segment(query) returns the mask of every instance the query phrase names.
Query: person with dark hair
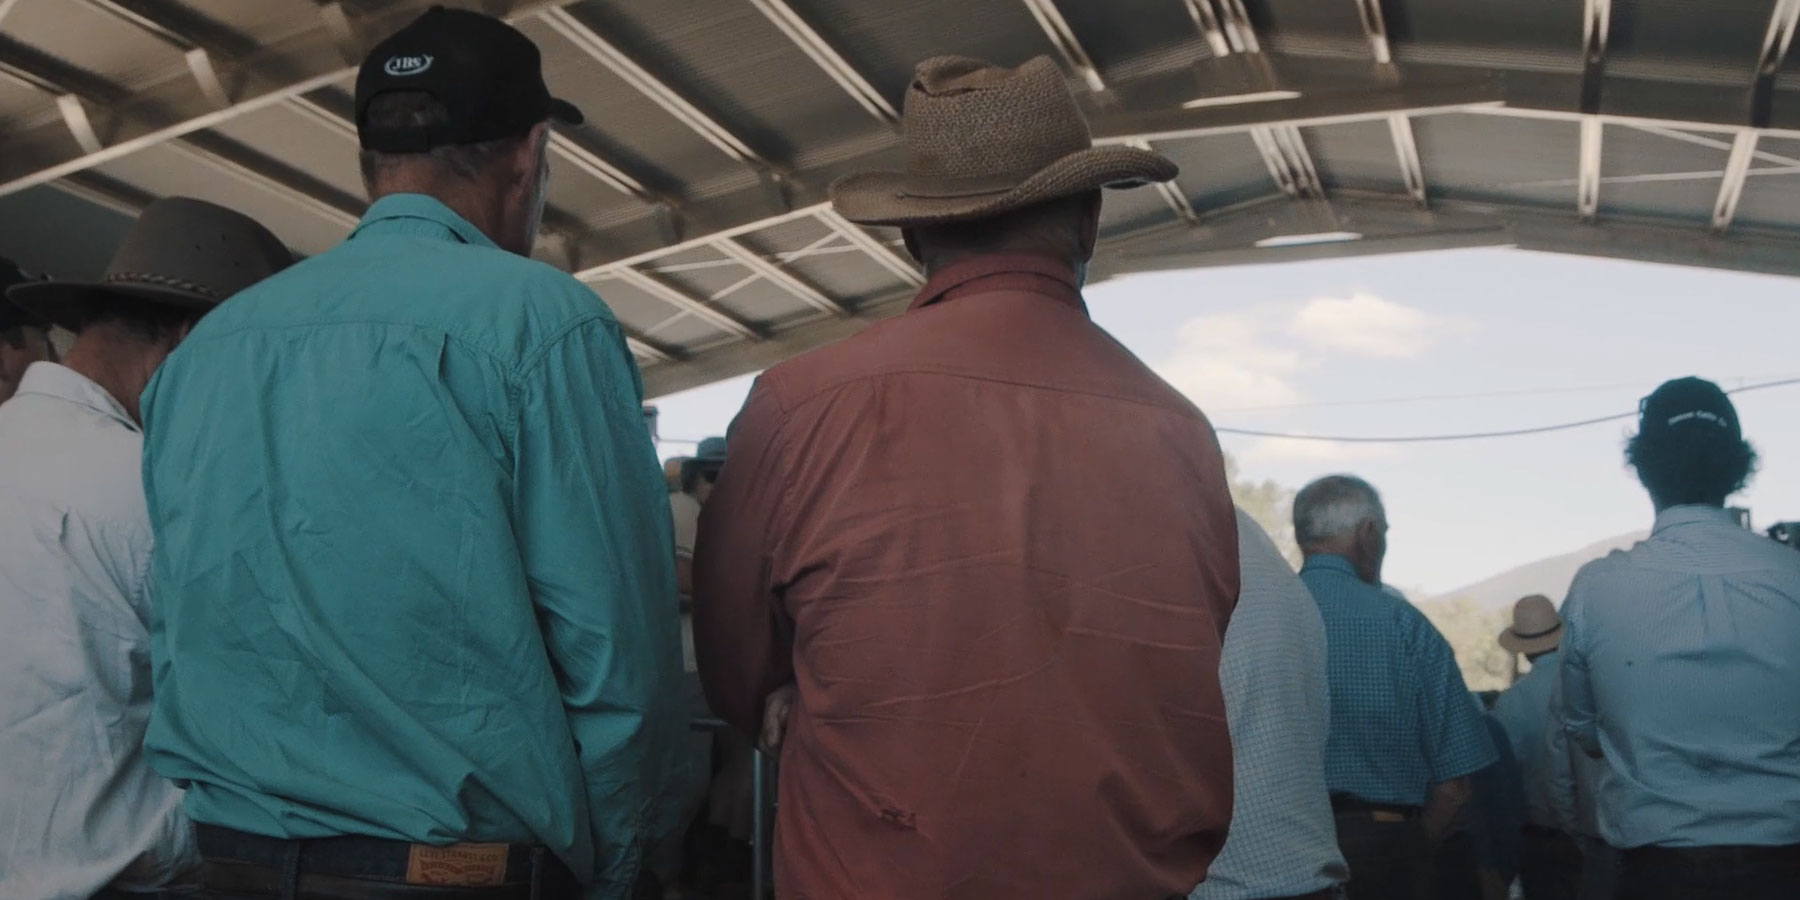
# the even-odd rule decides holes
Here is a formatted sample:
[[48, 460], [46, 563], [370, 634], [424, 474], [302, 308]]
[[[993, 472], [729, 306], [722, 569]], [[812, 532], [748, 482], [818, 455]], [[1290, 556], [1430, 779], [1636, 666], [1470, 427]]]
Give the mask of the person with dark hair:
[[5, 291], [15, 285], [29, 283], [34, 280], [10, 260], [0, 258], [0, 404], [14, 395], [25, 371], [34, 363], [43, 361], [56, 362], [56, 354], [49, 335], [49, 324], [4, 299]]
[[828, 898], [1166, 898], [1191, 891], [1221, 848], [1232, 806], [1233, 769], [1219, 671], [1222, 636], [1238, 595], [1237, 526], [1216, 435], [1200, 411], [1092, 322], [1081, 292], [1099, 234], [1102, 189], [1170, 181], [1178, 167], [1147, 148], [1096, 145], [1060, 68], [1045, 56], [1010, 69], [959, 56], [920, 62], [906, 90], [902, 127], [907, 168], [846, 176], [831, 189], [835, 210], [854, 223], [898, 228], [926, 278], [910, 309], [847, 340], [785, 362], [760, 376], [729, 433], [731, 453], [701, 519], [695, 570], [695, 636], [702, 680], [714, 710], [740, 731], [781, 752], [775, 880], [781, 896]]
[[1470, 777], [1498, 759], [1479, 704], [1468, 691], [1448, 642], [1415, 606], [1380, 581], [1387, 548], [1388, 524], [1381, 498], [1370, 483], [1351, 475], [1332, 475], [1314, 481], [1297, 493], [1293, 505], [1294, 534], [1306, 559], [1300, 573], [1323, 617], [1328, 643], [1331, 723], [1325, 769], [1340, 845], [1351, 872], [1347, 892], [1351, 900], [1422, 900], [1433, 895], [1435, 859], [1445, 844], [1466, 871], [1474, 855], [1458, 827], [1473, 797]]
[[201, 324], [147, 388], [146, 485], [160, 546], [152, 580], [163, 612], [155, 636], [157, 702], [146, 745], [156, 771], [187, 783], [209, 894], [385, 898], [627, 897], [640, 878], [645, 847], [672, 826], [667, 794], [686, 727], [668, 502], [642, 407], [642, 382], [617, 319], [581, 281], [529, 257], [543, 210], [550, 122], [580, 123], [580, 111], [548, 93], [537, 46], [511, 25], [478, 13], [436, 6], [370, 50], [355, 79], [356, 123], [372, 205], [345, 241], [247, 292]]
[[200, 862], [179, 787], [153, 772], [141, 749], [152, 702], [151, 622], [161, 601], [146, 584], [153, 542], [141, 476], [143, 416], [138, 398], [152, 374], [202, 317], [228, 297], [291, 264], [292, 256], [275, 236], [246, 216], [202, 201], [167, 197], [148, 206], [126, 234], [100, 283], [23, 283], [5, 294], [33, 322], [62, 326], [77, 335], [65, 361], [37, 361], [24, 374], [15, 397], [0, 406], [0, 639], [0, 881], [0, 897], [40, 900], [118, 900], [193, 881]]
[[[1601, 834], [1619, 853], [1619, 900], [1694, 898], [1773, 900], [1800, 897], [1800, 553], [1743, 528], [1723, 504], [1746, 484], [1757, 462], [1729, 396], [1709, 381], [1691, 377], [1665, 382], [1641, 403], [1638, 431], [1625, 450], [1657, 513], [1649, 539], [1582, 567], [1565, 600], [1560, 682], [1553, 694], [1554, 725], [1583, 753], [1604, 763], [1597, 796]], [[1569, 827], [1577, 816], [1565, 791], [1560, 816]]]

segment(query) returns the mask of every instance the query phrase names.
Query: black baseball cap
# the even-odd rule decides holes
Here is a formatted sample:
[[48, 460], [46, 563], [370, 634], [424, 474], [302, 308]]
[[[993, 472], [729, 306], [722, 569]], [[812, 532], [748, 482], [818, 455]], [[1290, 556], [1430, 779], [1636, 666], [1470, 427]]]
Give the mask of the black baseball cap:
[[1690, 376], [1665, 382], [1640, 403], [1640, 435], [1658, 437], [1689, 429], [1698, 429], [1701, 433], [1714, 434], [1734, 441], [1742, 438], [1741, 427], [1734, 407], [1727, 394], [1714, 383], [1704, 379]]
[[33, 283], [39, 280], [25, 272], [11, 260], [0, 257], [0, 329], [12, 328], [22, 325], [49, 327], [41, 319], [7, 300], [5, 295], [10, 288], [17, 285]]
[[[539, 49], [527, 36], [501, 20], [473, 12], [436, 6], [376, 46], [362, 63], [354, 89], [359, 142], [364, 149], [396, 153], [421, 153], [440, 146], [472, 144], [523, 134], [547, 118], [578, 125], [584, 117], [571, 103], [551, 97], [543, 79]], [[376, 96], [393, 91], [425, 91], [449, 109], [449, 122], [430, 127], [370, 128], [365, 118], [369, 104]]]

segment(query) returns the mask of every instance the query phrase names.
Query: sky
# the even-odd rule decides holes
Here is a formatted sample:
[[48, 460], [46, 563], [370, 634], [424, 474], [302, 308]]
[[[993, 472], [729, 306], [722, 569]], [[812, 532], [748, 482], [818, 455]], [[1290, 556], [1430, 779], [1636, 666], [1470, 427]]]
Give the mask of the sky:
[[[1321, 436], [1401, 436], [1485, 432], [1568, 422], [1635, 410], [1637, 401], [1665, 379], [1693, 374], [1730, 388], [1800, 375], [1800, 281], [1771, 276], [1486, 248], [1124, 276], [1089, 287], [1086, 293], [1093, 318], [1199, 405], [1218, 427]], [[1654, 513], [1621, 454], [1634, 422], [1625, 420], [1539, 435], [1447, 443], [1359, 444], [1220, 435], [1245, 476], [1298, 487], [1319, 475], [1348, 471], [1369, 479], [1383, 494], [1391, 526], [1385, 579], [1416, 597], [1443, 593], [1519, 565], [1649, 526]], [[1757, 527], [1800, 517], [1800, 430], [1800, 384], [1735, 395], [1746, 435], [1762, 455], [1762, 470], [1735, 503], [1750, 507]], [[748, 377], [658, 399], [664, 438], [695, 438], [724, 431], [750, 386]], [[678, 456], [689, 448], [670, 439], [663, 454]]]

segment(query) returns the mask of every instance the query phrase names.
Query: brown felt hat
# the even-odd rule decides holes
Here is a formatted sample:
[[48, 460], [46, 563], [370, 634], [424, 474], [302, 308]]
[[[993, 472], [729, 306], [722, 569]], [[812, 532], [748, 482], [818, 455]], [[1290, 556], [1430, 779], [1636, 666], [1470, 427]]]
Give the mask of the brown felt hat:
[[1513, 624], [1501, 632], [1498, 641], [1502, 648], [1514, 653], [1521, 653], [1528, 656], [1557, 649], [1560, 643], [1563, 621], [1551, 601], [1543, 595], [1530, 595], [1519, 600], [1513, 608]]
[[902, 129], [908, 160], [906, 171], [880, 171], [848, 175], [832, 185], [830, 193], [835, 210], [850, 221], [872, 225], [919, 226], [977, 219], [1105, 187], [1122, 188], [1171, 180], [1180, 172], [1176, 164], [1156, 152], [1127, 146], [1094, 146], [1089, 129], [1059, 68], [1042, 55], [1012, 70], [967, 57], [944, 56], [921, 61], [905, 96]]
[[99, 283], [39, 282], [17, 285], [7, 290], [6, 298], [22, 309], [46, 321], [71, 330], [79, 330], [98, 303], [128, 301], [203, 312], [293, 263], [293, 255], [271, 232], [250, 217], [212, 203], [185, 197], [168, 197], [149, 204], [127, 232]]

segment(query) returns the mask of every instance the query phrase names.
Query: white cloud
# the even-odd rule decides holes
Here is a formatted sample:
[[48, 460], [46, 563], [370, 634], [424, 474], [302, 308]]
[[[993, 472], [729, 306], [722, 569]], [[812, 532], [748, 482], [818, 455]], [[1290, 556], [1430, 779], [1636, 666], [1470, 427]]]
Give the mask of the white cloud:
[[1181, 327], [1176, 352], [1156, 371], [1203, 409], [1221, 409], [1292, 404], [1301, 401], [1303, 395], [1287, 378], [1304, 367], [1300, 353], [1265, 343], [1261, 338], [1265, 326], [1261, 317], [1246, 313], [1196, 316]]
[[1379, 358], [1410, 358], [1420, 356], [1445, 332], [1464, 328], [1464, 322], [1437, 316], [1363, 292], [1356, 292], [1347, 297], [1320, 297], [1309, 301], [1293, 314], [1289, 329], [1294, 336], [1318, 349]]

